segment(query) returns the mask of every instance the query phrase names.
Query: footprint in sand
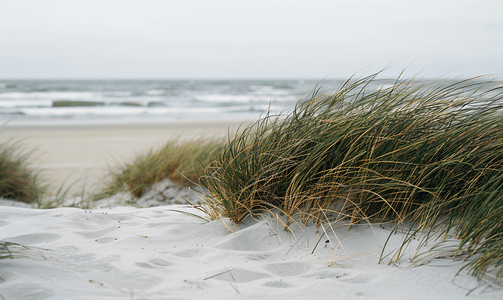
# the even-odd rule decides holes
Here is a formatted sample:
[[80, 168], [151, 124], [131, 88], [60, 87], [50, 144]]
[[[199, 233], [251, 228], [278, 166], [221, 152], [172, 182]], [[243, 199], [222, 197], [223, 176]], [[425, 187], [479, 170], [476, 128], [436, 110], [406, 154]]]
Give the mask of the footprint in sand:
[[371, 282], [377, 278], [377, 276], [376, 275], [366, 274], [360, 274], [351, 278], [343, 279], [344, 282], [352, 284], [366, 284]]
[[171, 263], [160, 259], [152, 259], [147, 262], [135, 262], [135, 265], [142, 268], [151, 269], [155, 269], [161, 267], [166, 267], [171, 265]]
[[23, 245], [30, 245], [53, 242], [53, 241], [60, 240], [61, 236], [57, 234], [47, 233], [38, 233], [34, 234], [29, 234], [12, 237], [6, 238], [1, 241], [7, 242], [11, 242], [16, 243]]
[[259, 251], [259, 247], [258, 247], [256, 242], [254, 241], [247, 240], [243, 238], [237, 237], [230, 237], [225, 241], [216, 245], [215, 244], [215, 248], [219, 249], [237, 251], [255, 251], [253, 252]]
[[280, 263], [270, 264], [264, 265], [264, 269], [275, 275], [283, 277], [294, 276], [303, 274], [308, 271], [309, 266], [305, 263], [299, 262], [286, 262], [284, 263]]
[[244, 269], [233, 268], [235, 269], [226, 269], [213, 272], [211, 273], [219, 275], [213, 275], [209, 274], [206, 278], [208, 279], [212, 279], [231, 282], [238, 282], [236, 283], [245, 282], [249, 282], [257, 280], [263, 278], [267, 278], [271, 277], [269, 274], [256, 272]]
[[267, 282], [264, 284], [262, 285], [265, 286], [275, 288], [287, 288], [292, 287], [292, 285], [286, 282], [281, 281], [277, 280], [278, 281], [271, 281]]
[[172, 254], [179, 257], [186, 258], [193, 258], [202, 256], [208, 252], [209, 251], [203, 248], [191, 248], [189, 249], [173, 253]]
[[117, 226], [112, 226], [110, 227], [94, 231], [83, 231], [75, 232], [78, 234], [84, 237], [85, 238], [91, 239], [95, 239], [99, 238], [116, 230], [120, 227]]
[[135, 265], [141, 268], [151, 269], [155, 269], [156, 267], [153, 266], [148, 263], [144, 262], [135, 262]]
[[55, 258], [64, 262], [71, 263], [75, 266], [81, 266], [87, 268], [98, 270], [111, 271], [116, 271], [117, 269], [112, 263], [121, 261], [121, 255], [115, 254], [109, 255], [99, 259], [97, 259], [97, 255], [94, 253], [80, 253], [80, 249], [76, 247], [72, 246], [63, 246], [55, 249]]
[[100, 244], [104, 244], [116, 241], [118, 239], [114, 237], [103, 237], [101, 238], [95, 239], [96, 242]]
[[160, 259], [152, 259], [148, 261], [150, 263], [156, 266], [161, 267], [166, 267], [171, 265], [171, 263], [167, 261]]

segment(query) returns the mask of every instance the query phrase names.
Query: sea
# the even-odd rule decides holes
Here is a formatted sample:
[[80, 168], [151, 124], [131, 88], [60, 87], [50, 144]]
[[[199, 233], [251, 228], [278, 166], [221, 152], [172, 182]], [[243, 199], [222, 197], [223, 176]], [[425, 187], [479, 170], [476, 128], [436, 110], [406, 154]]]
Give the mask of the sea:
[[321, 81], [317, 80], [0, 80], [0, 122], [19, 125], [28, 124], [32, 125], [38, 123], [59, 125], [78, 124], [196, 121], [229, 121], [252, 120], [267, 112], [274, 114], [291, 112], [296, 104], [318, 88], [327, 91], [337, 89], [343, 82], [342, 80], [326, 79]]

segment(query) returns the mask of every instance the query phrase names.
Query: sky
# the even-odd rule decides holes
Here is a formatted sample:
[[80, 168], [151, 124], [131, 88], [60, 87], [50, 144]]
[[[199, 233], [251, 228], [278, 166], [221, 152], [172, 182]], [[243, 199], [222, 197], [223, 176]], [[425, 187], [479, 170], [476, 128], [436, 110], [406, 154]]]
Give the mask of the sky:
[[469, 77], [484, 74], [503, 73], [503, 0], [403, 0], [162, 0], [0, 0], [0, 79], [165, 79], [306, 79], [345, 78], [354, 74], [368, 74], [388, 67], [384, 74], [396, 75], [404, 69], [411, 76], [419, 72], [423, 77]]

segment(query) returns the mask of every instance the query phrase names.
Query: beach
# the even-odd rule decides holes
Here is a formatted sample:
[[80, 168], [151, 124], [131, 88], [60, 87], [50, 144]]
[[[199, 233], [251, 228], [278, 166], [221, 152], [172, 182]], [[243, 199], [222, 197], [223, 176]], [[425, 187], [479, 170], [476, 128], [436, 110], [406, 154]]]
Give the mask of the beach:
[[135, 122], [93, 123], [86, 125], [80, 123], [47, 121], [43, 122], [17, 122], [13, 120], [0, 129], [0, 144], [9, 141], [21, 143], [24, 151], [34, 150], [30, 160], [36, 168], [41, 170], [42, 178], [56, 190], [64, 185], [65, 189], [71, 185], [70, 192], [80, 193], [84, 187], [89, 191], [97, 188], [110, 169], [132, 161], [136, 157], [162, 146], [166, 142], [174, 139], [185, 140], [194, 139], [225, 138], [236, 130], [243, 123], [239, 121], [206, 121], [200, 122], [194, 121], [180, 122]]
[[290, 1], [170, 1], [23, 1], [0, 1], [0, 300], [224, 300], [228, 299], [289, 300], [461, 300], [503, 300], [503, 42], [502, 1], [429, 1]]
[[[418, 241], [413, 241], [399, 263], [391, 259], [405, 236], [403, 230], [393, 234], [392, 225], [362, 224], [350, 227], [346, 224], [322, 225], [295, 223], [285, 230], [285, 216], [273, 211], [249, 217], [237, 226], [228, 219], [212, 220], [199, 210], [185, 205], [168, 205], [146, 208], [128, 207], [110, 200], [104, 207], [104, 201], [90, 209], [62, 208], [43, 210], [26, 207], [9, 207], [9, 201], [0, 207], [0, 239], [5, 247], [1, 253], [7, 257], [0, 260], [0, 299], [272, 299], [276, 298], [305, 299], [501, 299], [503, 290], [495, 289], [487, 281], [479, 281], [465, 271], [458, 272], [464, 262], [445, 258], [415, 264], [409, 260], [417, 251]], [[1, 140], [20, 139], [26, 146], [37, 147], [35, 158], [43, 158], [38, 166], [57, 188], [68, 176], [72, 181], [88, 174], [96, 185], [109, 168], [119, 162], [124, 163], [138, 155], [171, 139], [223, 137], [240, 125], [236, 122], [177, 123], [76, 125], [70, 126], [11, 126], [2, 129]]]
[[[201, 201], [211, 199], [168, 181], [159, 187], [155, 184], [140, 198], [136, 199], [123, 190], [112, 196], [95, 202], [61, 201], [52, 209], [38, 209], [33, 205], [0, 199], [0, 299], [210, 299], [439, 299], [503, 299], [503, 290], [494, 269], [490, 269], [478, 278], [470, 274], [468, 268], [462, 269], [473, 257], [464, 262], [463, 254], [453, 259], [461, 240], [441, 232], [441, 240], [432, 232], [428, 241], [417, 235], [410, 235], [410, 222], [355, 221], [325, 218], [319, 224], [300, 219], [295, 210], [289, 218], [275, 207], [254, 211], [243, 218], [209, 210], [222, 209], [223, 205], [211, 207]], [[85, 189], [88, 196], [98, 189], [111, 169], [132, 162], [135, 158], [174, 140], [223, 139], [247, 125], [251, 121], [214, 120], [157, 121], [94, 119], [88, 122], [75, 118], [71, 120], [58, 119], [10, 121], [1, 128], [0, 142], [18, 142], [18, 149], [33, 152], [29, 160], [53, 189], [70, 187], [69, 194], [80, 193]], [[251, 164], [248, 158], [271, 158], [273, 164], [298, 149], [288, 144], [301, 136], [302, 130], [311, 128], [311, 122], [282, 133], [272, 128], [264, 133], [274, 132], [284, 144], [276, 144], [254, 155], [233, 156], [227, 160], [237, 164], [238, 170]], [[237, 138], [228, 142], [237, 150], [236, 144], [247, 140]], [[259, 148], [275, 137], [254, 143]], [[228, 173], [232, 183], [240, 173]], [[219, 184], [229, 178], [212, 177]], [[238, 193], [231, 195], [231, 202], [242, 196]], [[264, 171], [263, 165], [256, 165], [255, 171]], [[183, 205], [185, 199], [198, 206]], [[328, 131], [335, 132], [342, 127], [336, 126]], [[268, 181], [269, 186], [275, 183], [275, 178]], [[360, 128], [364, 126], [352, 125], [348, 128]], [[313, 131], [305, 132], [310, 139]]]
[[[408, 260], [416, 250], [417, 242], [413, 243], [399, 263], [390, 262], [391, 256], [386, 257], [379, 263], [384, 242], [388, 243], [383, 254], [392, 253], [405, 237], [402, 231], [392, 234], [392, 228], [376, 224], [355, 226], [348, 230], [347, 224], [339, 224], [332, 229], [294, 223], [287, 232], [283, 227], [284, 217], [267, 213], [248, 218], [238, 226], [231, 224], [228, 219], [205, 221], [205, 215], [186, 206], [175, 205], [148, 208], [116, 207], [109, 209], [93, 209], [61, 208], [45, 210], [14, 207], [0, 207], [0, 241], [12, 243], [9, 248], [14, 259], [0, 259], [0, 299], [210, 299], [430, 299], [434, 300], [459, 299], [502, 299], [503, 291], [492, 289], [485, 280], [479, 282], [465, 271], [457, 273], [463, 262], [447, 259], [438, 259], [414, 268]], [[198, 218], [181, 212], [192, 213], [203, 218]]]

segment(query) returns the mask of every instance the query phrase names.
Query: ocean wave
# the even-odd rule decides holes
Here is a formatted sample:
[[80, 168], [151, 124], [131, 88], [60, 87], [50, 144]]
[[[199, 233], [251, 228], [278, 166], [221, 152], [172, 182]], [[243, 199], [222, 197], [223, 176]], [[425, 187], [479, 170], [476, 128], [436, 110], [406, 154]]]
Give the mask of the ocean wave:
[[7, 94], [0, 94], [0, 110], [4, 108], [17, 108], [30, 107], [34, 108], [60, 106], [87, 106], [86, 103], [112, 106], [154, 106], [165, 105], [167, 99], [164, 97], [103, 97], [99, 95], [94, 95], [92, 96], [81, 93], [11, 93]]
[[93, 100], [100, 97], [100, 93], [92, 92], [10, 92], [0, 94], [0, 100], [16, 100], [20, 99], [29, 100], [43, 99], [50, 100]]
[[224, 119], [254, 116], [266, 110], [280, 111], [295, 104], [299, 99], [299, 95], [303, 94], [314, 85], [308, 84], [302, 87], [298, 81], [281, 80], [219, 81], [195, 80], [189, 81], [151, 80], [99, 81], [75, 80], [61, 81], [42, 80], [0, 82], [0, 114], [2, 119], [11, 117], [16, 118], [23, 114], [23, 119], [56, 119], [60, 117], [70, 120], [118, 118], [124, 117], [130, 120], [152, 118], [177, 118], [181, 116], [188, 119], [220, 118]]
[[258, 90], [263, 91], [261, 90], [271, 91], [275, 88], [274, 87], [273, 85], [250, 85], [249, 88], [250, 90], [254, 90], [256, 91]]
[[30, 107], [51, 107], [53, 102], [50, 100], [0, 100], [0, 109], [5, 108], [11, 108]]
[[151, 96], [157, 96], [165, 94], [167, 92], [164, 90], [149, 90], [144, 92], [146, 93], [144, 94]]
[[83, 116], [105, 116], [138, 115], [169, 115], [182, 114], [186, 115], [195, 114], [212, 114], [216, 115], [224, 113], [249, 112], [261, 112], [269, 108], [267, 105], [250, 105], [248, 106], [216, 107], [146, 107], [124, 106], [95, 106], [73, 107], [59, 107], [37, 108], [23, 108], [15, 110], [11, 110], [8, 114], [21, 114], [26, 116], [43, 117]]
[[102, 92], [103, 95], [107, 97], [129, 97], [134, 94], [130, 91], [111, 91], [109, 92]]
[[277, 97], [279, 96], [265, 95], [235, 95], [215, 94], [210, 95], [201, 95], [195, 96], [195, 99], [200, 101], [216, 103], [221, 102], [235, 102], [240, 103], [263, 102], [268, 102], [275, 101], [284, 102], [295, 101], [297, 97], [293, 96], [283, 96]]

